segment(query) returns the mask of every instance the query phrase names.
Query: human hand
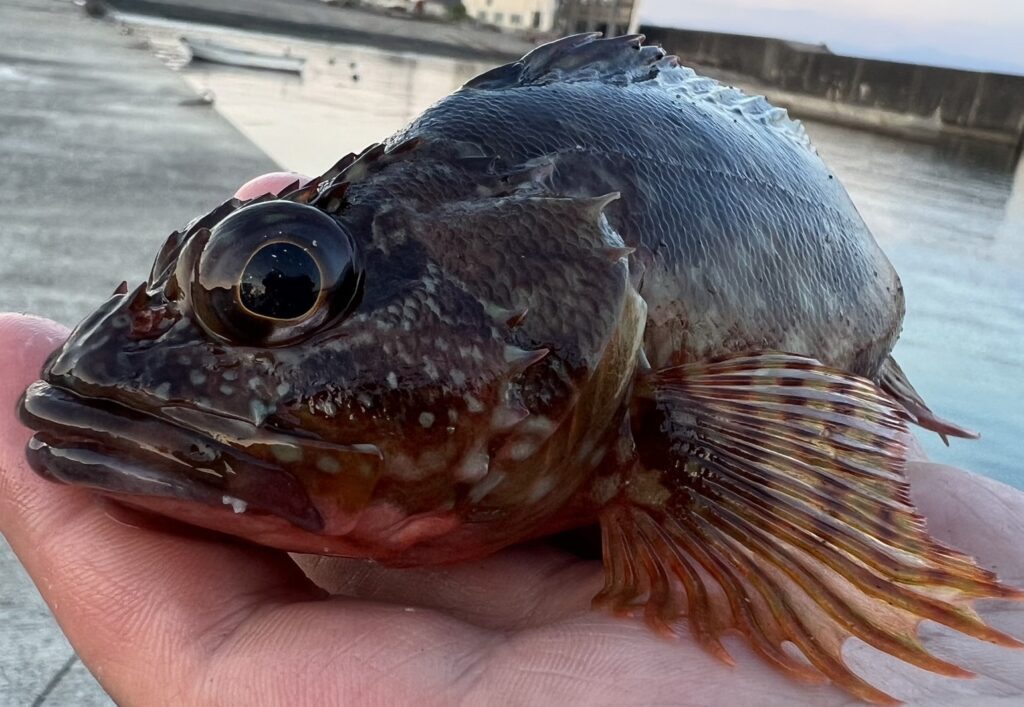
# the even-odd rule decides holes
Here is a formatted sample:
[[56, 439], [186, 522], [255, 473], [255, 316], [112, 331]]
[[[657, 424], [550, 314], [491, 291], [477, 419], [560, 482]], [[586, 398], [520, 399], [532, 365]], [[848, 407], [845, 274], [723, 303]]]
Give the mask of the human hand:
[[[119, 704], [450, 704], [463, 701], [472, 704], [845, 704], [851, 700], [833, 687], [796, 684], [762, 662], [738, 639], [725, 640], [738, 665], [732, 669], [708, 655], [682, 629], [679, 641], [668, 641], [650, 632], [642, 622], [590, 612], [589, 601], [602, 585], [601, 566], [541, 544], [509, 549], [484, 561], [440, 568], [390, 569], [361, 561], [293, 556], [214, 534], [158, 523], [99, 502], [89, 490], [52, 484], [31, 473], [23, 458], [29, 432], [15, 419], [15, 403], [27, 384], [36, 378], [44, 358], [68, 333], [50, 321], [0, 314], [0, 527], [85, 663]], [[1024, 585], [1024, 493], [946, 466], [915, 461], [908, 468], [916, 501], [937, 538], [970, 552], [1012, 584]], [[926, 645], [938, 655], [980, 674], [974, 681], [934, 676], [850, 641], [846, 657], [859, 673], [884, 690], [912, 702], [976, 704], [980, 695], [1019, 704], [1024, 695], [1024, 652], [995, 647], [932, 625], [922, 627]], [[990, 602], [982, 613], [997, 628], [1024, 639], [1024, 607]]]

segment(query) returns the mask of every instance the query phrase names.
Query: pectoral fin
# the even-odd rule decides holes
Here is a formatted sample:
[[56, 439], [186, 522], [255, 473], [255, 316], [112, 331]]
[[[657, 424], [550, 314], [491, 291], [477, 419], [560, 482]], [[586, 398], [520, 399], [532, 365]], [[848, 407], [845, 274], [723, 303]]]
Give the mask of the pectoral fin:
[[[851, 672], [842, 661], [842, 644], [852, 636], [915, 665], [946, 675], [969, 676], [968, 672], [927, 652], [916, 636], [917, 623], [928, 618], [979, 638], [1011, 647], [1023, 644], [987, 625], [969, 606], [975, 598], [1024, 598], [968, 557], [933, 540], [911, 502], [905, 476], [905, 413], [874, 384], [803, 357], [773, 353], [674, 368], [652, 374], [640, 387], [634, 420], [638, 459], [602, 516], [606, 586], [594, 603], [622, 613], [642, 607], [650, 626], [671, 634], [673, 622], [684, 614], [696, 639], [713, 653], [729, 660], [719, 638], [730, 629], [742, 633], [756, 652], [786, 672], [806, 680], [830, 680], [860, 698], [881, 703], [893, 699]], [[798, 646], [807, 663], [784, 650], [786, 640]]]

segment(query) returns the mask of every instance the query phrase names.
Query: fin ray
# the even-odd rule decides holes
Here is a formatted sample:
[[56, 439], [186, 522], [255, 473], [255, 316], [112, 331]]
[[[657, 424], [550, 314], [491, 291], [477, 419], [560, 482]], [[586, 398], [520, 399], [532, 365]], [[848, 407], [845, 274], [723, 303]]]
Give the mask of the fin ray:
[[[633, 424], [637, 438], [636, 483], [623, 485], [602, 516], [607, 586], [594, 602], [622, 613], [642, 607], [648, 623], [661, 634], [671, 631], [675, 619], [685, 615], [698, 642], [719, 658], [730, 661], [719, 637], [728, 630], [741, 632], [754, 651], [784, 672], [807, 681], [829, 679], [858, 698], [891, 703], [892, 698], [852, 672], [843, 661], [842, 646], [850, 636], [919, 667], [947, 676], [969, 677], [972, 673], [927, 651], [917, 635], [918, 624], [927, 619], [1001, 646], [1023, 646], [1019, 641], [989, 626], [969, 605], [977, 598], [1024, 599], [1024, 592], [1008, 587], [966, 555], [935, 541], [912, 503], [904, 473], [907, 414], [875, 384], [796, 355], [768, 353], [679, 367], [648, 374], [637, 391], [645, 402], [633, 414], [655, 416]], [[796, 646], [808, 662], [803, 663], [784, 649], [787, 642]]]
[[597, 77], [625, 76], [633, 80], [650, 74], [656, 64], [666, 57], [666, 52], [658, 46], [644, 44], [644, 35], [624, 35], [601, 39], [601, 33], [588, 33], [569, 36], [541, 45], [517, 61], [488, 71], [472, 79], [463, 86], [468, 89], [488, 90], [503, 89], [519, 86], [532, 86], [559, 81], [582, 80]]
[[945, 420], [935, 415], [909, 381], [906, 375], [893, 357], [888, 356], [878, 376], [878, 386], [899, 403], [908, 414], [913, 422], [923, 428], [937, 433], [948, 447], [948, 436], [970, 439], [977, 439], [981, 436], [978, 433]]

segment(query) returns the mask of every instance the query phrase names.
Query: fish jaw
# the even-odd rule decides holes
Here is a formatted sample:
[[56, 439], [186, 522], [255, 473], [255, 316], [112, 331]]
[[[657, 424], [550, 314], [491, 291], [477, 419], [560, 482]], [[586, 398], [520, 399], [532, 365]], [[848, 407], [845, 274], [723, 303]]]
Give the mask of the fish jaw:
[[344, 535], [315, 532], [298, 527], [282, 517], [230, 504], [233, 500], [225, 496], [218, 508], [213, 502], [201, 506], [190, 499], [103, 493], [117, 504], [189, 525], [236, 537], [255, 544], [290, 552], [373, 560], [391, 566], [435, 565], [481, 558], [494, 551], [490, 548], [475, 542], [467, 535], [468, 542], [460, 542], [455, 553], [447, 543], [438, 543], [440, 539], [464, 532], [465, 524], [450, 511], [409, 516], [400, 509], [386, 504], [374, 504], [353, 517], [350, 530]]
[[[157, 513], [193, 525], [242, 537], [256, 543], [291, 551], [384, 559], [398, 556], [414, 545], [431, 541], [454, 531], [461, 523], [451, 510], [409, 515], [403, 508], [387, 502], [370, 503], [352, 512], [342, 512], [333, 504], [325, 515], [297, 476], [284, 467], [234, 449], [180, 425], [106, 401], [87, 400], [73, 392], [39, 380], [28, 388], [18, 407], [23, 422], [38, 430], [28, 445], [27, 457], [31, 467], [47, 480], [89, 488], [124, 505]], [[360, 449], [349, 452], [372, 456], [372, 450]], [[352, 488], [352, 495], [368, 496], [367, 492]]]
[[[412, 512], [391, 500], [371, 498], [371, 493], [352, 487], [349, 496], [361, 496], [367, 501], [358, 507], [338, 502], [339, 495], [311, 494], [295, 470], [244, 453], [179, 424], [108, 401], [90, 400], [70, 391], [39, 380], [29, 387], [18, 406], [22, 422], [38, 430], [29, 442], [27, 456], [30, 466], [46, 480], [90, 489], [116, 503], [201, 528], [232, 535], [257, 544], [288, 551], [371, 559], [395, 566], [442, 564], [481, 558], [506, 545], [526, 537], [532, 525], [521, 526], [470, 522], [450, 503], [428, 511]], [[552, 521], [559, 527], [584, 522], [579, 511]], [[530, 505], [518, 495], [514, 515], [531, 518]], [[355, 455], [372, 455], [369, 449], [346, 450]], [[497, 469], [498, 478], [507, 479], [509, 468]]]
[[109, 401], [88, 400], [70, 390], [39, 380], [28, 388], [18, 407], [22, 421], [37, 431], [28, 445], [27, 458], [34, 471], [51, 480], [85, 486], [116, 495], [168, 497], [187, 500], [215, 507], [234, 504], [235, 510], [251, 509], [273, 514], [302, 529], [314, 532], [322, 530], [325, 522], [298, 480], [283, 468], [171, 422]]

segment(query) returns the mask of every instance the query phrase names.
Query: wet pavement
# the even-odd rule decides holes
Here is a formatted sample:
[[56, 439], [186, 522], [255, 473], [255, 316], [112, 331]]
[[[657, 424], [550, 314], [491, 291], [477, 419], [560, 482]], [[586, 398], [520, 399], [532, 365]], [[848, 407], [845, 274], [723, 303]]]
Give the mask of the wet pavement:
[[[125, 273], [145, 274], [162, 238], [253, 175], [274, 168], [271, 160], [208, 106], [186, 105], [195, 98], [195, 91], [168, 69], [134, 36], [122, 34], [115, 25], [90, 19], [70, 3], [41, 0], [4, 0], [0, 9], [0, 237], [0, 310], [36, 312], [70, 325], [116, 286]], [[7, 544], [0, 541], [0, 705], [106, 705], [113, 704], [80, 663]]]

